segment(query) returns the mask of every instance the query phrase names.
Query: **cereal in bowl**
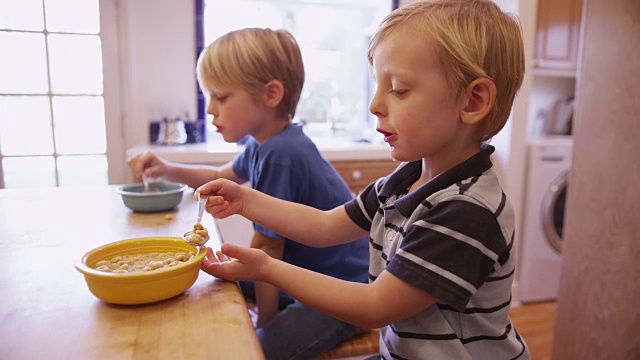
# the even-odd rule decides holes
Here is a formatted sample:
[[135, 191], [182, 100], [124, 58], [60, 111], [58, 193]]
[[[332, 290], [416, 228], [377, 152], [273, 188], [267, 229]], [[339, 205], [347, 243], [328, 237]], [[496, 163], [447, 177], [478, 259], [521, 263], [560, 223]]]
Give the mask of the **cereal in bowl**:
[[101, 272], [122, 273], [130, 273], [148, 271], [175, 266], [182, 263], [186, 262], [196, 255], [192, 252], [151, 252], [153, 253], [129, 254], [116, 256], [111, 259], [99, 261], [93, 268]]

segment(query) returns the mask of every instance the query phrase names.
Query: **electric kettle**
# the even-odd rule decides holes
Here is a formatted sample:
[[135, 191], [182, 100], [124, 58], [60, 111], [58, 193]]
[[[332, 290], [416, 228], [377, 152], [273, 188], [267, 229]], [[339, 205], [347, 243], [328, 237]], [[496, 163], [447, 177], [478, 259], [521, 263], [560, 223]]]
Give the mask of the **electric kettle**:
[[161, 144], [168, 145], [184, 144], [187, 140], [187, 135], [185, 126], [185, 122], [181, 118], [172, 119], [164, 118], [160, 125], [159, 129], [157, 142]]

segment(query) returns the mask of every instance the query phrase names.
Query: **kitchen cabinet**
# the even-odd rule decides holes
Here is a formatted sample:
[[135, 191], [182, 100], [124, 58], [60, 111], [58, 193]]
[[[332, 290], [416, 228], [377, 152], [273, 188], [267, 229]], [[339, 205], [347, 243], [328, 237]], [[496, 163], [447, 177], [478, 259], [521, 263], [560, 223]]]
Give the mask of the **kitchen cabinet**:
[[576, 72], [580, 53], [581, 24], [583, 0], [538, 0], [535, 47], [534, 57], [532, 63], [533, 79], [530, 96], [528, 131], [529, 137], [536, 138], [551, 135], [570, 135], [573, 124], [573, 110], [575, 99]]
[[379, 178], [389, 174], [401, 163], [390, 160], [367, 160], [365, 161], [332, 161], [333, 165], [341, 176], [345, 181], [353, 193], [357, 194], [362, 191], [365, 187]]
[[539, 0], [538, 5], [536, 44], [535, 48], [534, 69], [541, 71], [561, 71], [575, 72], [577, 66], [579, 41], [580, 37], [580, 27], [582, 8], [582, 0]]

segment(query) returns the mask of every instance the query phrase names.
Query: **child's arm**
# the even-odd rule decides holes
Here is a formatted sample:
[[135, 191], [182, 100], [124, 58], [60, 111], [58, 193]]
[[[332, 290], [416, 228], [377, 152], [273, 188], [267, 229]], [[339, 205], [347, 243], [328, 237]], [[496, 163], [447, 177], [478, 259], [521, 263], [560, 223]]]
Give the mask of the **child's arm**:
[[223, 178], [238, 183], [242, 183], [246, 181], [238, 177], [233, 170], [232, 161], [220, 166], [196, 165], [188, 164], [170, 163], [168, 169], [167, 179], [179, 182], [184, 183], [195, 189], [213, 179]]
[[326, 212], [312, 207], [275, 198], [252, 189], [221, 179], [209, 182], [196, 190], [202, 195], [209, 196], [206, 206], [206, 211], [217, 218], [224, 218], [234, 214], [238, 214], [281, 235], [309, 246], [318, 247], [324, 247], [347, 243], [368, 235], [368, 231], [361, 228], [350, 219], [342, 205]]
[[[274, 317], [278, 313], [279, 293], [279, 289], [269, 283], [261, 282], [255, 282], [255, 290], [256, 304], [258, 309], [257, 328], [261, 327]], [[282, 260], [284, 255], [285, 240], [278, 238], [273, 238], [256, 231], [252, 237], [251, 248], [262, 250], [274, 259]]]
[[[393, 323], [411, 316], [427, 308], [435, 303], [436, 299], [427, 293], [401, 280], [385, 271], [373, 282], [369, 284], [345, 281], [297, 267], [270, 257], [263, 252], [255, 249], [244, 248], [226, 243], [216, 257], [210, 248], [201, 265], [202, 270], [214, 276], [234, 281], [241, 280], [251, 280], [271, 283], [300, 301], [322, 312], [364, 328], [377, 328]], [[218, 257], [224, 261], [218, 263]]]
[[245, 182], [237, 176], [232, 167], [232, 161], [218, 167], [203, 165], [190, 165], [171, 162], [164, 160], [152, 152], [143, 152], [130, 157], [127, 162], [133, 174], [134, 181], [142, 181], [142, 174], [144, 173], [150, 177], [165, 177], [167, 180], [186, 184], [193, 188], [197, 188], [208, 181], [219, 178], [225, 178], [238, 183]]

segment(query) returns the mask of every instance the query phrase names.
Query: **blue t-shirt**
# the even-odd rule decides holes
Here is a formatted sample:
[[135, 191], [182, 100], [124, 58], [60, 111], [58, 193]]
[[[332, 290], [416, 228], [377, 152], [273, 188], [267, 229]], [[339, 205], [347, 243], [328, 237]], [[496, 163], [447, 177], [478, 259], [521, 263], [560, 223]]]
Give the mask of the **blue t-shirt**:
[[[349, 188], [334, 168], [320, 153], [316, 146], [303, 132], [302, 126], [298, 124], [288, 124], [281, 133], [259, 144], [252, 137], [247, 141], [245, 151], [237, 156], [233, 162], [233, 169], [236, 175], [250, 182], [252, 188], [277, 198], [310, 206], [323, 210], [329, 210], [342, 205], [353, 198]], [[323, 248], [312, 248], [286, 238], [255, 223], [253, 228], [266, 236], [284, 239], [285, 243], [283, 260], [290, 264], [334, 277], [350, 281], [368, 282], [368, 237], [347, 244]]]

